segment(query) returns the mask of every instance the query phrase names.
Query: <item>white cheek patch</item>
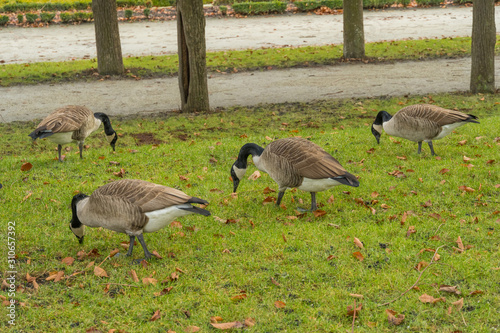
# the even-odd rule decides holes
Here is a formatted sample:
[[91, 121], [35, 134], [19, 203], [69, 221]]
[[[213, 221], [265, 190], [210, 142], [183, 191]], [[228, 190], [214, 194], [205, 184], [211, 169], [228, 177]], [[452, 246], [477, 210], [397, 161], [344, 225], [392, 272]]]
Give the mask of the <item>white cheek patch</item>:
[[80, 238], [84, 236], [84, 227], [83, 225], [77, 228], [75, 228], [71, 227], [72, 232], [78, 237]]
[[107, 135], [106, 137], [108, 142], [111, 143], [115, 137], [115, 134], [111, 134], [113, 135]]
[[233, 169], [235, 173], [238, 178], [238, 179], [242, 179], [244, 176], [246, 172], [246, 168], [242, 169], [240, 169], [235, 166], [233, 166]]
[[373, 124], [373, 128], [379, 133], [381, 134], [383, 130], [383, 126], [381, 125], [377, 125]]

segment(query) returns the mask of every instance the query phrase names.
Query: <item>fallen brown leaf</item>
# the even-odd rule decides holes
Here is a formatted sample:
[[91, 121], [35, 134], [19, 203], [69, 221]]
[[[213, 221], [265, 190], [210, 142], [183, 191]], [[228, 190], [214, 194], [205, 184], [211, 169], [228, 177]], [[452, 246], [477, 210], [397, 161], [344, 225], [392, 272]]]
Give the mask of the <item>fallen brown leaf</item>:
[[462, 292], [457, 289], [458, 286], [441, 285], [439, 289], [439, 291], [442, 291], [452, 293], [458, 295], [462, 294], [460, 293]]
[[161, 318], [160, 311], [161, 310], [156, 310], [153, 315], [150, 319], [150, 321], [155, 321]]
[[280, 301], [275, 301], [274, 305], [275, 305], [276, 308], [283, 308], [287, 305], [284, 302]]
[[453, 302], [452, 301], [452, 305], [454, 305], [459, 312], [462, 308], [464, 304], [464, 300], [462, 297], [460, 300]]
[[313, 213], [315, 217], [319, 217], [323, 216], [327, 214], [327, 212], [323, 210], [316, 210], [314, 211], [313, 212]]
[[396, 312], [392, 310], [388, 309], [386, 309], [386, 312], [388, 316], [388, 320], [390, 324], [398, 326], [399, 325], [402, 323], [405, 317], [406, 316], [402, 314], [398, 314], [396, 317]]
[[364, 248], [363, 244], [358, 238], [354, 237], [354, 244], [358, 247], [362, 249]]
[[28, 171], [34, 166], [31, 163], [27, 162], [23, 164], [22, 163], [21, 170], [22, 171]]
[[441, 301], [444, 302], [447, 300], [443, 297], [437, 298], [435, 298], [429, 295], [425, 294], [424, 294], [419, 297], [419, 300], [424, 303], [430, 303], [434, 304]]
[[235, 322], [219, 323], [210, 323], [213, 327], [218, 329], [225, 330], [235, 328], [244, 328], [245, 326], [244, 324], [238, 321], [233, 321]]
[[62, 258], [61, 262], [69, 266], [72, 265], [75, 259], [71, 257], [67, 257], [63, 259]]
[[98, 276], [99, 277], [110, 277], [107, 274], [107, 272], [105, 270], [98, 266], [95, 266], [94, 269], [94, 275]]
[[136, 272], [134, 272], [136, 271], [132, 269], [129, 273], [130, 273], [131, 277], [134, 282], [139, 282], [139, 279]]
[[356, 253], [355, 251], [352, 255], [357, 259], [360, 261], [363, 261], [364, 260], [364, 256], [358, 251]]
[[248, 178], [250, 180], [255, 180], [261, 177], [261, 175], [259, 171], [257, 169], [255, 172], [251, 174]]

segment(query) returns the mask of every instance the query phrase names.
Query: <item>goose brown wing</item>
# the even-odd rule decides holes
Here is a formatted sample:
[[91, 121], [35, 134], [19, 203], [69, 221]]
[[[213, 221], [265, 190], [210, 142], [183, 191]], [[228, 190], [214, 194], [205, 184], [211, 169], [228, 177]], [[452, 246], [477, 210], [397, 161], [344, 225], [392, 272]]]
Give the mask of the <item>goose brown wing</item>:
[[127, 199], [130, 202], [141, 208], [144, 213], [165, 208], [174, 205], [187, 203], [192, 198], [179, 190], [141, 180], [125, 179], [107, 184], [97, 189], [94, 193], [119, 197]]
[[288, 161], [289, 165], [293, 167], [300, 176], [314, 179], [318, 179], [336, 177], [344, 174], [347, 171], [341, 166], [339, 162], [319, 146], [303, 138], [287, 138], [270, 143], [273, 145], [271, 152]]
[[406, 116], [413, 118], [419, 118], [426, 119], [435, 123], [440, 126], [447, 125], [468, 120], [470, 116], [461, 112], [453, 110], [442, 108], [434, 105], [424, 104], [417, 104], [415, 105], [411, 105], [401, 109], [398, 113], [404, 114]]
[[50, 130], [54, 133], [75, 131], [81, 128], [82, 124], [86, 124], [89, 118], [93, 116], [93, 112], [87, 108], [82, 106], [67, 106], [57, 109], [46, 117], [36, 128], [42, 128], [46, 130]]

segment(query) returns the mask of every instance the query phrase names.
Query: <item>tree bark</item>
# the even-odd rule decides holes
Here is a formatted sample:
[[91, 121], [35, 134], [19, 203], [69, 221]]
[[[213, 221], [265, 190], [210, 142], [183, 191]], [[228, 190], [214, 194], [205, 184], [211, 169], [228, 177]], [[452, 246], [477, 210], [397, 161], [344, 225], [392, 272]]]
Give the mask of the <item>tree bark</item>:
[[207, 83], [206, 60], [205, 20], [202, 0], [177, 0], [177, 23], [178, 45], [179, 69], [179, 83], [181, 98], [181, 112], [200, 112], [209, 111], [208, 85]]
[[365, 56], [364, 34], [363, 15], [363, 0], [343, 0], [343, 27], [344, 31], [343, 36], [344, 41], [343, 52], [343, 58], [364, 58]]
[[98, 72], [102, 75], [118, 75], [124, 72], [120, 38], [118, 24], [116, 0], [92, 0], [92, 8], [94, 19], [97, 55]]
[[495, 93], [495, 69], [494, 65], [495, 59], [496, 28], [495, 23], [495, 9], [494, 0], [474, 0], [473, 11], [472, 43], [471, 52], [471, 75], [470, 88], [472, 93]]

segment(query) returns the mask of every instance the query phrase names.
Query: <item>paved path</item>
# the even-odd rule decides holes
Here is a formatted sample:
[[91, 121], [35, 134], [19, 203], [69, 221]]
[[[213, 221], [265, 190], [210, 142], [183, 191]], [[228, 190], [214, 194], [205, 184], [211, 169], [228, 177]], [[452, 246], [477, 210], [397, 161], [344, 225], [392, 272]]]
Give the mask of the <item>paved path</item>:
[[[206, 23], [207, 50], [244, 49], [254, 49], [264, 47], [339, 44], [343, 42], [342, 15], [293, 14], [295, 15], [259, 16], [244, 18], [207, 18]], [[18, 63], [48, 61], [60, 61], [96, 57], [94, 24], [84, 24], [79, 26], [69, 25], [54, 25], [44, 28], [18, 28], [14, 27], [0, 28], [0, 42], [1, 48], [0, 59], [8, 63]], [[472, 28], [472, 8], [452, 6], [448, 8], [411, 9], [394, 9], [364, 12], [365, 36], [366, 42], [413, 38], [434, 38], [462, 36], [470, 36]], [[123, 55], [127, 56], [172, 54], [177, 52], [176, 21], [120, 23], [120, 31]], [[500, 26], [500, 8], [496, 7], [497, 26]]]
[[[422, 94], [469, 90], [470, 59], [441, 60], [417, 62], [404, 62], [392, 64], [349, 64], [336, 66], [211, 75], [208, 81], [211, 107], [287, 102], [353, 97], [392, 96], [408, 94]], [[111, 115], [137, 115], [179, 110], [180, 98], [177, 78], [167, 78], [135, 81], [126, 80], [0, 88], [0, 121], [7, 122], [19, 120], [23, 121], [42, 118], [56, 108], [68, 104], [86, 105], [95, 111], [105, 112]], [[342, 19], [338, 16], [292, 15], [290, 16], [260, 17], [246, 19], [207, 19], [207, 27], [219, 24], [233, 24], [222, 29], [217, 34], [213, 32], [207, 44], [209, 49], [243, 48], [284, 45], [319, 44], [333, 37], [331, 22]], [[453, 7], [448, 9], [391, 10], [365, 13], [365, 29], [368, 41], [375, 40], [463, 35], [470, 35], [470, 8]], [[34, 46], [38, 39], [31, 34], [37, 34], [46, 46], [59, 39], [84, 38], [71, 35], [64, 37], [63, 29], [79, 34], [92, 25], [84, 25], [70, 28], [57, 27], [42, 29], [0, 29], [0, 46], [5, 42], [5, 34], [21, 32], [26, 39]], [[52, 52], [58, 56], [77, 47], [79, 56], [92, 53], [95, 47], [88, 43], [83, 49], [79, 49], [75, 40], [75, 45]], [[252, 40], [250, 35], [244, 38], [243, 31], [256, 31], [263, 29], [252, 44], [238, 43], [243, 40]], [[158, 23], [148, 22], [149, 29], [159, 29], [173, 23], [169, 22]], [[19, 53], [17, 61], [28, 61], [29, 54]], [[122, 24], [121, 27], [132, 27], [139, 31], [138, 24]], [[124, 46], [130, 44], [123, 34], [126, 29], [122, 29], [122, 41]], [[461, 19], [466, 20], [454, 28], [451, 23]], [[500, 68], [498, 68], [496, 82], [500, 89]], [[282, 22], [281, 28], [273, 28], [272, 22]], [[141, 41], [146, 45], [155, 44], [144, 37]], [[496, 6], [497, 26], [500, 26], [499, 11]], [[310, 28], [300, 28], [297, 18]], [[150, 33], [155, 41], [161, 33]], [[57, 31], [54, 37], [43, 34], [49, 32]], [[389, 21], [395, 22], [391, 28], [384, 25]], [[14, 48], [8, 46], [3, 48], [1, 55], [5, 55], [3, 50]], [[293, 32], [285, 38], [285, 32]], [[143, 44], [138, 52], [144, 52]], [[500, 64], [500, 58], [496, 58], [496, 64]], [[402, 20], [406, 20], [406, 25], [401, 25]], [[325, 43], [339, 42], [330, 40]], [[157, 42], [162, 46], [166, 42]], [[153, 53], [152, 46], [148, 50]]]
[[[305, 102], [316, 100], [353, 97], [395, 96], [409, 94], [420, 94], [462, 91], [469, 90], [470, 59], [437, 60], [420, 62], [403, 62], [391, 64], [355, 64], [287, 70], [276, 70], [260, 72], [248, 72], [226, 75], [219, 74], [211, 76], [208, 81], [211, 107], [225, 107], [237, 105], [255, 105], [260, 103]], [[56, 108], [68, 104], [76, 104], [85, 105], [93, 110], [107, 113], [111, 115], [143, 115], [179, 109], [180, 97], [177, 78], [133, 81], [129, 80], [83, 83], [75, 83], [60, 85], [47, 85], [1, 88], [2, 100], [0, 107], [0, 119], [6, 122], [42, 118]], [[496, 83], [500, 89], [500, 69], [497, 69]], [[500, 65], [500, 57], [496, 57], [496, 63]]]

